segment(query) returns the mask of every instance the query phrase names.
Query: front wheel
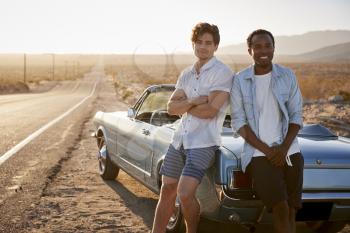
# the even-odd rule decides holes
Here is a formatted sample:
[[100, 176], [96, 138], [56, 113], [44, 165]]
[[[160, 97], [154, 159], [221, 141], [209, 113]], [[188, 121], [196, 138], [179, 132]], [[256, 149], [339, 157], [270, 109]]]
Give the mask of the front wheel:
[[315, 232], [318, 233], [336, 233], [340, 231], [346, 226], [346, 222], [339, 221], [339, 222], [320, 221], [315, 221], [317, 222], [306, 222], [306, 225]]
[[105, 180], [114, 180], [118, 175], [119, 171], [119, 167], [114, 164], [113, 163], [110, 158], [108, 154], [107, 146], [106, 146], [104, 137], [103, 136], [100, 140], [98, 147], [99, 147], [98, 160], [99, 173], [101, 177]]
[[166, 228], [166, 232], [169, 233], [184, 233], [186, 230], [184, 219], [181, 209], [180, 204], [178, 198], [176, 198], [175, 206], [174, 211], [172, 215], [169, 220], [168, 224]]

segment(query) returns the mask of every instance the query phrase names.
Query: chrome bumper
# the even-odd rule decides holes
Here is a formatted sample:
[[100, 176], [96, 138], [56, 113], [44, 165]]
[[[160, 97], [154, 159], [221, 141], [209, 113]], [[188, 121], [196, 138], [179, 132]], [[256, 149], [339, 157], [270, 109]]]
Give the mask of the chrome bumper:
[[320, 192], [304, 192], [302, 195], [302, 200], [305, 201], [314, 201], [321, 202], [340, 201], [348, 201], [350, 205], [350, 192], [322, 192], [318, 191]]

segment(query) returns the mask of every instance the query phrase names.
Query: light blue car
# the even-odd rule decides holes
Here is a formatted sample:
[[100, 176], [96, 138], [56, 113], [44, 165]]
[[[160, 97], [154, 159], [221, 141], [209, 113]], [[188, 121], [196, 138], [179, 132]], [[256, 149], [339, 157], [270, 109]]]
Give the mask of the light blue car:
[[[160, 168], [178, 122], [179, 116], [169, 116], [166, 110], [169, 97], [175, 89], [174, 85], [157, 85], [147, 88], [132, 108], [125, 111], [107, 113], [98, 111], [93, 119], [96, 127], [95, 135], [99, 149], [98, 158], [98, 164], [101, 177], [107, 180], [116, 179], [120, 168], [156, 193], [160, 192], [161, 183]], [[302, 196], [303, 207], [297, 214], [297, 221], [303, 221], [316, 232], [339, 232], [350, 220], [350, 139], [337, 136], [321, 125], [307, 125], [299, 133], [298, 137], [305, 163], [303, 192]], [[272, 220], [272, 216], [266, 209], [251, 188], [251, 181], [241, 170], [240, 159], [243, 142], [243, 138], [233, 134], [230, 125], [230, 115], [227, 115], [223, 126], [222, 139], [223, 144], [217, 152], [216, 162], [206, 173], [197, 191], [197, 197], [201, 206], [201, 216], [211, 220], [245, 225], [252, 231], [257, 224], [269, 224]], [[179, 203], [175, 203], [176, 208], [167, 226], [167, 232], [184, 232], [184, 226]]]

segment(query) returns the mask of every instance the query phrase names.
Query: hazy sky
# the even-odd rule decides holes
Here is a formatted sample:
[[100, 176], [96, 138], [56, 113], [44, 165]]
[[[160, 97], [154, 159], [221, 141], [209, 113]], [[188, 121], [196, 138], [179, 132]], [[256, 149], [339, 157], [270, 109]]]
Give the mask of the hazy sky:
[[350, 30], [350, 0], [202, 0], [61, 0], [0, 0], [0, 25], [1, 31], [0, 42], [0, 53], [22, 52], [37, 53], [149, 53], [171, 53], [175, 51], [191, 50], [190, 36], [192, 27], [198, 22], [205, 21], [218, 25], [221, 35], [221, 45], [244, 42], [249, 32], [257, 28], [264, 28], [270, 30], [276, 35], [286, 35], [301, 34], [308, 31], [345, 29]]

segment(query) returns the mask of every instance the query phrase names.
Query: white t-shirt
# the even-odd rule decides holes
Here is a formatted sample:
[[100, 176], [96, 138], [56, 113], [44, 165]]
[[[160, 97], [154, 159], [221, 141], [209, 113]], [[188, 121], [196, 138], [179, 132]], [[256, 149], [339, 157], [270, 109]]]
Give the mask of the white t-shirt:
[[[273, 94], [272, 89], [270, 85], [271, 81], [271, 72], [263, 75], [255, 75], [256, 91], [256, 98], [257, 106], [259, 114], [259, 123], [258, 127], [259, 129], [259, 133], [258, 137], [265, 143], [270, 146], [280, 144], [283, 142], [282, 123], [282, 114], [279, 107], [277, 100]], [[290, 148], [287, 155], [288, 156], [292, 154], [300, 152], [299, 147], [297, 143], [293, 143]], [[260, 151], [256, 149], [252, 157], [265, 156], [265, 154]], [[289, 157], [286, 158], [288, 164], [290, 165]]]

